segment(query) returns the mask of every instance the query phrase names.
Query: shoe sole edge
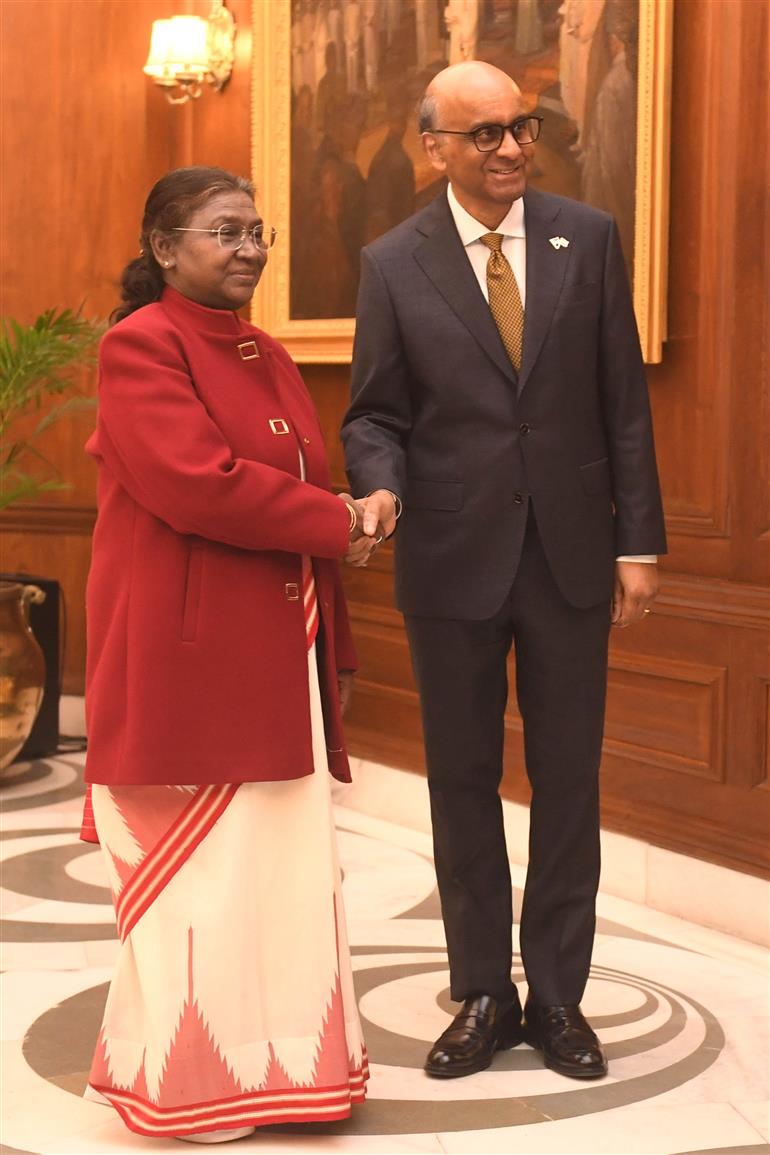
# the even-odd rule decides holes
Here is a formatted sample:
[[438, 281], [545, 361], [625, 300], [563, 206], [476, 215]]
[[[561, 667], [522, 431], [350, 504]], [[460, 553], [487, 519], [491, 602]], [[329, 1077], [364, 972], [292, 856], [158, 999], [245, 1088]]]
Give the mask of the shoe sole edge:
[[450, 1070], [442, 1068], [432, 1068], [426, 1063], [423, 1069], [426, 1074], [431, 1077], [445, 1079], [462, 1077], [488, 1069], [492, 1062], [497, 1052], [513, 1049], [525, 1040], [521, 1031], [513, 1040], [510, 1036], [497, 1042], [493, 1052], [486, 1060], [481, 1063], [471, 1065], [460, 1070]]

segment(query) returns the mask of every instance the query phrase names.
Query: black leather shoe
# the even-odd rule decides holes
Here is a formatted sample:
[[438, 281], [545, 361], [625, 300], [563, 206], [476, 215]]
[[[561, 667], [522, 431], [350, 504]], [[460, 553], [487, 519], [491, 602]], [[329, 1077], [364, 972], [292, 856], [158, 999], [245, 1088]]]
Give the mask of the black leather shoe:
[[539, 1006], [527, 1000], [525, 1008], [524, 1038], [532, 1046], [542, 1051], [545, 1065], [555, 1071], [566, 1076], [578, 1078], [598, 1078], [607, 1074], [608, 1068], [607, 1060], [599, 1041], [577, 1004], [565, 1005]]
[[518, 1000], [511, 1006], [500, 1005], [492, 996], [483, 995], [467, 999], [449, 1027], [445, 1030], [430, 1050], [424, 1067], [428, 1075], [441, 1078], [460, 1077], [486, 1069], [490, 1064], [496, 1051], [514, 1047], [523, 1040], [521, 1024], [522, 1011]]

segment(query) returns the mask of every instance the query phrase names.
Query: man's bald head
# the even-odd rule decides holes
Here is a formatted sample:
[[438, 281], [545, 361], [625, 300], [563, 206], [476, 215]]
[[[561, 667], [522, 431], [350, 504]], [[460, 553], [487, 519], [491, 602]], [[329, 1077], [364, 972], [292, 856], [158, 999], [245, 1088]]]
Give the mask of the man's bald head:
[[505, 90], [514, 94], [521, 100], [521, 92], [511, 77], [500, 69], [486, 62], [473, 60], [460, 62], [450, 66], [437, 73], [427, 88], [420, 105], [418, 117], [418, 126], [421, 133], [435, 129], [444, 106], [451, 105], [460, 97], [468, 103], [477, 104]]

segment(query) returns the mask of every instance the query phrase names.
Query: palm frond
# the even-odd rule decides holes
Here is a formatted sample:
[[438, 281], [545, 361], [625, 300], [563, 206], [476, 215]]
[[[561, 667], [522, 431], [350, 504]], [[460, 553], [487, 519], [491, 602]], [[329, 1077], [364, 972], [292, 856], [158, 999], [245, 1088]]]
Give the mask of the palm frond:
[[9, 486], [6, 479], [0, 470], [0, 508], [5, 508], [16, 503], [35, 498], [41, 493], [70, 488], [66, 483], [53, 479], [42, 481], [28, 475], [18, 475]]
[[19, 416], [33, 407], [39, 407], [45, 396], [62, 393], [68, 384], [72, 369], [77, 364], [92, 362], [95, 358], [95, 346], [105, 326], [81, 316], [81, 311], [48, 309], [29, 326], [23, 326], [13, 318], [4, 318], [0, 323], [0, 414], [12, 413]]
[[46, 412], [29, 436], [28, 440], [33, 440], [66, 414], [89, 411], [94, 409], [96, 402], [95, 398], [75, 396], [67, 399]]
[[[18, 419], [41, 408], [46, 400], [61, 394], [70, 386], [72, 374], [77, 365], [94, 363], [97, 343], [105, 328], [105, 324], [82, 317], [82, 307], [76, 310], [51, 308], [41, 313], [31, 325], [24, 326], [14, 318], [0, 318], [0, 509], [51, 490], [67, 488], [66, 483], [58, 479], [55, 467], [32, 443], [51, 426], [64, 416], [94, 406], [93, 399], [80, 395], [72, 396], [46, 409], [32, 431], [14, 439], [8, 435]], [[19, 468], [19, 461], [23, 457], [35, 462], [36, 473], [26, 473]]]

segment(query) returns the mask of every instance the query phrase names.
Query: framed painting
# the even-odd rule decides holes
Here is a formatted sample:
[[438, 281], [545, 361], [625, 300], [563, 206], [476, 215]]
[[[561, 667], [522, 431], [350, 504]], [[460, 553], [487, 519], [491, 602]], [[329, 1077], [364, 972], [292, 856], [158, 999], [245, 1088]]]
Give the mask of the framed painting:
[[670, 88], [673, 0], [253, 0], [252, 160], [259, 204], [265, 220], [277, 228], [279, 236], [254, 304], [254, 321], [282, 342], [299, 362], [348, 362], [351, 357], [360, 248], [433, 199], [444, 185], [425, 158], [416, 125], [416, 103], [433, 75], [448, 64], [467, 57], [487, 60], [510, 74], [522, 89], [529, 110], [545, 117], [529, 184], [582, 200], [614, 213], [630, 273], [644, 360], [660, 362], [666, 330]]

